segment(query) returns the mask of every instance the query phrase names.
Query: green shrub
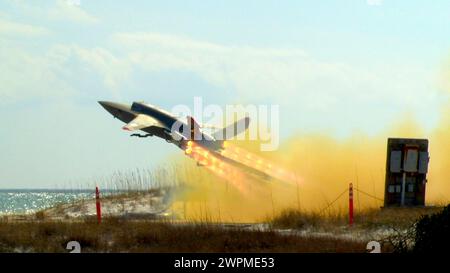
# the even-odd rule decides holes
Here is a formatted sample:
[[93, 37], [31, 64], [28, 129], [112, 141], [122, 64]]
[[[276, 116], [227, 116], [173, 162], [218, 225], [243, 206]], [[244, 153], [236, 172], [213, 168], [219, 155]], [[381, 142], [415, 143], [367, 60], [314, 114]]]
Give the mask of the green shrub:
[[414, 246], [413, 249], [414, 252], [433, 252], [448, 251], [448, 247], [450, 246], [450, 205], [447, 205], [441, 212], [431, 215], [425, 215], [416, 223], [415, 228]]

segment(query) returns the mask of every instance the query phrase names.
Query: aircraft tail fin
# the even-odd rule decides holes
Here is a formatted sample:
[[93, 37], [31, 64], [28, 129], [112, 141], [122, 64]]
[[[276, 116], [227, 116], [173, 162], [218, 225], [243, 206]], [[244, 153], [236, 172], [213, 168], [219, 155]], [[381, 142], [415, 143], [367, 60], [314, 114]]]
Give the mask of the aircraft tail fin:
[[246, 117], [244, 118], [239, 120], [231, 124], [224, 128], [217, 131], [213, 134], [213, 137], [217, 140], [225, 140], [230, 139], [244, 132], [248, 129], [250, 121], [250, 117]]

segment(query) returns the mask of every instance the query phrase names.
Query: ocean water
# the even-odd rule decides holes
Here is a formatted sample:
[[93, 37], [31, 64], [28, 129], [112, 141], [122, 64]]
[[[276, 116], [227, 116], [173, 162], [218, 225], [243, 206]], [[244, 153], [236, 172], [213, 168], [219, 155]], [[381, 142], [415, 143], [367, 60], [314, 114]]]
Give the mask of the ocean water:
[[59, 203], [66, 203], [82, 199], [95, 198], [95, 191], [91, 190], [51, 190], [45, 189], [41, 190], [29, 189], [22, 189], [18, 190], [14, 189], [15, 190], [0, 190], [0, 214], [23, 213], [32, 213], [36, 211], [56, 205]]

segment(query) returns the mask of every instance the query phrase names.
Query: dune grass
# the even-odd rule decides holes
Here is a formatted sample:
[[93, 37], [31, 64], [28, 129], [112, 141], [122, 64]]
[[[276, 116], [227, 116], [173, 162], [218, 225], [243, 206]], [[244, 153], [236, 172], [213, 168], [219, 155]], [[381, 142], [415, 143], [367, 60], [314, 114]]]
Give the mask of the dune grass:
[[167, 222], [143, 221], [125, 221], [118, 218], [107, 218], [99, 225], [95, 220], [90, 218], [80, 222], [56, 221], [0, 222], [0, 252], [67, 252], [66, 247], [67, 242], [74, 240], [81, 244], [82, 252], [365, 252], [365, 243], [348, 240], [329, 238], [302, 237], [291, 235], [282, 235], [272, 230], [253, 230], [237, 227], [231, 228], [205, 223], [199, 223], [179, 224]]
[[[443, 206], [436, 207], [386, 208], [372, 208], [354, 212], [354, 226], [358, 228], [363, 228], [367, 229], [384, 227], [385, 228], [404, 229], [408, 228], [416, 222], [422, 215], [429, 215], [441, 211]], [[295, 209], [289, 209], [281, 212], [268, 221], [276, 228], [304, 229], [310, 227], [315, 228], [320, 227], [324, 229], [348, 225], [348, 212], [341, 210], [329, 211], [325, 213], [310, 211], [303, 211]]]
[[[309, 230], [327, 230], [333, 232], [348, 224], [348, 212], [340, 210], [319, 212], [290, 209], [283, 211], [267, 220], [269, 229], [260, 229], [248, 228], [243, 225], [236, 225], [230, 228], [206, 216], [203, 221], [182, 223], [174, 221], [148, 220], [129, 220], [118, 217], [106, 217], [101, 224], [97, 223], [95, 217], [76, 219], [53, 219], [47, 215], [48, 210], [39, 211], [32, 215], [0, 218], [0, 252], [68, 252], [65, 245], [70, 241], [77, 241], [81, 244], [82, 252], [334, 252], [366, 252], [366, 242], [336, 236], [300, 236], [294, 233], [281, 233], [278, 229]], [[118, 172], [106, 179], [101, 188], [114, 190], [111, 194], [102, 195], [103, 201], [121, 202], [130, 198], [140, 198], [147, 194], [159, 196], [169, 195], [183, 186], [183, 176], [177, 175], [176, 168], [156, 170], [152, 172], [139, 170], [128, 172]], [[414, 208], [368, 209], [355, 212], [354, 227], [362, 229], [381, 228], [408, 229], [419, 217], [440, 211], [440, 207], [434, 208]], [[54, 208], [53, 214], [65, 214], [65, 204], [58, 204]], [[77, 200], [70, 204], [82, 208], [84, 200]], [[390, 247], [383, 250], [388, 252]]]

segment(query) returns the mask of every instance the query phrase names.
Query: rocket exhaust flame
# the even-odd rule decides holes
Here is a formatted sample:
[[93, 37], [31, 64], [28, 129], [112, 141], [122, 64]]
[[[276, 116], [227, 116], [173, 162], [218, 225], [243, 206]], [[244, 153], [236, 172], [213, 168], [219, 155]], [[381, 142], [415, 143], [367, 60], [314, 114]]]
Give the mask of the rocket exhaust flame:
[[190, 157], [196, 161], [198, 165], [204, 167], [213, 173], [217, 176], [222, 178], [226, 180], [236, 187], [240, 192], [244, 193], [248, 192], [245, 186], [242, 182], [245, 175], [239, 170], [233, 166], [224, 162], [219, 158], [214, 155], [204, 148], [198, 145], [191, 141], [188, 141], [187, 146], [185, 150], [185, 154]]
[[270, 176], [285, 182], [292, 183], [298, 183], [296, 175], [292, 172], [277, 166], [271, 162], [266, 159], [255, 154], [251, 153], [246, 150], [234, 145], [227, 143], [227, 148], [223, 150], [220, 154], [228, 158], [231, 158], [245, 165], [255, 169], [264, 173]]
[[234, 161], [268, 176], [292, 185], [298, 185], [298, 180], [295, 174], [276, 165], [266, 159], [237, 146], [224, 142], [223, 149], [219, 155], [212, 153], [208, 150], [192, 141], [188, 141], [185, 150], [185, 154], [196, 161], [197, 165], [202, 166], [216, 176], [225, 180], [234, 187], [241, 193], [247, 196], [247, 194], [250, 190], [254, 193], [263, 191], [261, 184], [256, 183], [261, 177], [250, 177], [251, 172], [247, 173], [238, 167], [226, 162], [221, 156]]

